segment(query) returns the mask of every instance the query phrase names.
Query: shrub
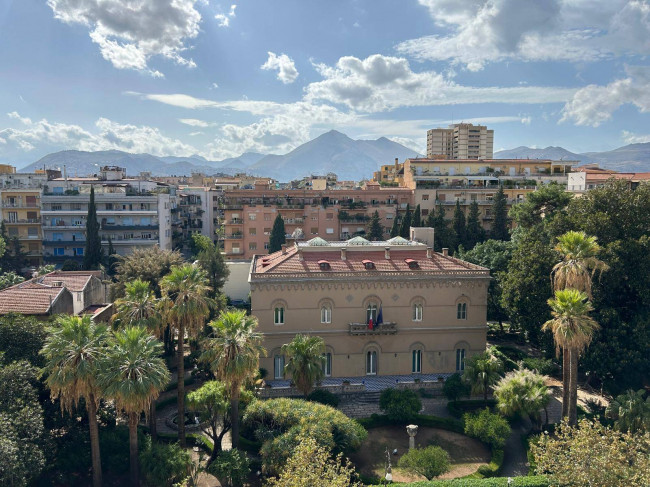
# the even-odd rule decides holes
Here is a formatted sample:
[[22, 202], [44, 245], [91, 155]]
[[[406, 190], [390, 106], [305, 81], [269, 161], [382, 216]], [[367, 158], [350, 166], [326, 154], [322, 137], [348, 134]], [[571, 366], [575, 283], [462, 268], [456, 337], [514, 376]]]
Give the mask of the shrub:
[[400, 390], [390, 388], [381, 392], [379, 404], [381, 410], [384, 411], [390, 420], [399, 423], [406, 423], [414, 420], [416, 416], [422, 408], [422, 404], [419, 398], [415, 392], [410, 390]]
[[505, 477], [477, 479], [471, 478], [464, 478], [444, 480], [426, 481], [409, 483], [407, 487], [548, 487], [552, 485], [550, 478], [543, 476], [531, 476], [529, 477], [514, 477], [510, 479]]
[[465, 425], [465, 432], [468, 436], [476, 438], [494, 448], [501, 449], [504, 445], [506, 440], [510, 433], [510, 427], [508, 423], [504, 418], [497, 414], [493, 414], [487, 408], [476, 414], [465, 414], [463, 418]]
[[446, 405], [449, 412], [453, 417], [460, 418], [466, 413], [473, 412], [483, 409], [487, 406], [492, 412], [496, 406], [497, 400], [491, 399], [486, 402], [482, 400], [473, 400], [451, 401]]
[[503, 463], [504, 455], [504, 451], [501, 449], [492, 449], [492, 457], [490, 463], [487, 465], [480, 466], [477, 472], [481, 475], [485, 477], [493, 477], [497, 475]]
[[218, 478], [221, 484], [225, 487], [234, 487], [243, 485], [250, 473], [250, 463], [245, 453], [233, 448], [233, 449], [221, 452], [207, 469], [208, 472]]
[[448, 453], [440, 447], [436, 446], [429, 446], [425, 448], [415, 448], [411, 449], [399, 459], [398, 466], [406, 470], [411, 473], [418, 474], [423, 476], [430, 480], [448, 471], [450, 467], [450, 458]]
[[[185, 479], [189, 475], [192, 462], [190, 452], [182, 448], [177, 443], [169, 444], [160, 443], [158, 444], [152, 444], [144, 451], [139, 454], [141, 472], [146, 484], [152, 487], [163, 486], [170, 486]], [[126, 464], [128, 468], [128, 460]]]
[[445, 381], [442, 389], [445, 396], [449, 401], [458, 401], [461, 397], [465, 397], [469, 396], [470, 392], [470, 388], [467, 383], [463, 381], [461, 375], [457, 373], [455, 373]]
[[340, 398], [335, 394], [330, 391], [323, 389], [316, 389], [307, 396], [307, 400], [314, 402], [320, 403], [326, 405], [336, 408], [340, 402]]
[[550, 359], [528, 357], [523, 359], [522, 361], [525, 368], [536, 371], [542, 375], [554, 375], [559, 373], [559, 365]]

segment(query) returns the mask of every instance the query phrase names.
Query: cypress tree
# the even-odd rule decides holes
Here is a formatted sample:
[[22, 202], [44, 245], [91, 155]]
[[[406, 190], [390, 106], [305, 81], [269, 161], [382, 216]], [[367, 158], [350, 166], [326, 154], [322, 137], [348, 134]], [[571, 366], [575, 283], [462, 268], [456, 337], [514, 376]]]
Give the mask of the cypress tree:
[[86, 243], [83, 262], [83, 269], [86, 270], [98, 269], [102, 261], [102, 256], [103, 252], [101, 244], [101, 240], [99, 234], [99, 224], [97, 218], [96, 206], [95, 202], [94, 187], [91, 186], [90, 198], [88, 208], [86, 227]]
[[458, 246], [462, 245], [465, 246], [466, 244], [466, 221], [464, 213], [460, 205], [459, 200], [457, 200], [455, 209], [453, 217], [453, 230], [455, 239], [454, 246], [454, 250], [457, 250]]
[[446, 217], [444, 207], [442, 204], [438, 203], [433, 211], [427, 216], [427, 226], [434, 228], [434, 250], [440, 252], [442, 248], [446, 248], [453, 247], [451, 240], [450, 230]]
[[379, 215], [377, 210], [376, 210], [369, 221], [366, 231], [366, 235], [368, 240], [375, 241], [383, 240], [383, 228], [381, 225]]
[[410, 229], [412, 222], [412, 216], [409, 203], [407, 204], [406, 211], [401, 223], [399, 231], [400, 236], [406, 239], [410, 239]]
[[497, 240], [508, 241], [510, 237], [508, 226], [508, 215], [507, 200], [502, 187], [500, 187], [494, 198], [492, 207], [493, 223], [489, 238]]
[[108, 240], [108, 246], [106, 264], [107, 269], [106, 271], [109, 276], [113, 276], [115, 273], [115, 268], [118, 261], [116, 257], [116, 252], [113, 245], [111, 237], [109, 235]]
[[416, 207], [413, 217], [412, 227], [420, 227], [422, 226], [421, 215], [421, 208], [419, 203]]
[[394, 217], [390, 232], [390, 237], [392, 238], [398, 236], [400, 231], [399, 227], [398, 212], [396, 211], [395, 217]]
[[478, 243], [482, 242], [485, 237], [485, 232], [480, 223], [479, 217], [480, 215], [479, 207], [477, 201], [472, 201], [467, 219], [466, 234], [466, 250], [470, 250]]
[[279, 212], [274, 221], [270, 237], [269, 246], [269, 253], [272, 253], [281, 250], [281, 246], [286, 242], [286, 234], [285, 230], [284, 221]]

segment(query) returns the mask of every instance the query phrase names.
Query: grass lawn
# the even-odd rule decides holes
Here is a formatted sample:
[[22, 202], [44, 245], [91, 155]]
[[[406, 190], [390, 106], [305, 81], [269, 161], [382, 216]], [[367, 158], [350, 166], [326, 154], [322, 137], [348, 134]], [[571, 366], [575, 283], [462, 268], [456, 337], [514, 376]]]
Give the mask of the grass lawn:
[[[391, 455], [393, 480], [399, 482], [409, 482], [427, 479], [420, 476], [407, 474], [396, 467], [398, 460], [408, 449], [408, 437], [405, 426], [387, 426], [369, 429], [367, 438], [359, 450], [349, 457], [359, 472], [366, 475], [383, 477], [385, 472], [386, 456], [386, 447], [391, 452], [397, 447], [398, 455]], [[439, 446], [448, 452], [451, 458], [451, 470], [439, 478], [444, 479], [462, 477], [476, 472], [480, 466], [489, 464], [490, 458], [490, 450], [479, 441], [460, 434], [445, 430], [434, 428], [420, 427], [415, 438], [416, 447], [425, 447], [431, 445]]]

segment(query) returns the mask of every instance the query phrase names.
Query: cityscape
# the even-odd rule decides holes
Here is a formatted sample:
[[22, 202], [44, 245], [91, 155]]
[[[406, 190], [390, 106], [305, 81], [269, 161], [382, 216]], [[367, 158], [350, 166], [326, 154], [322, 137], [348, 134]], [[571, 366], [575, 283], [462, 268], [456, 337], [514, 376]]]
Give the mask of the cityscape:
[[221, 4], [212, 0], [49, 0], [40, 4], [7, 2], [0, 15], [0, 107], [0, 484], [11, 486], [359, 487], [390, 484], [418, 487], [650, 486], [650, 154], [647, 41], [650, 37], [650, 3], [646, 0], [583, 3], [482, 0], [465, 5], [439, 0], [324, 2], [261, 2]]

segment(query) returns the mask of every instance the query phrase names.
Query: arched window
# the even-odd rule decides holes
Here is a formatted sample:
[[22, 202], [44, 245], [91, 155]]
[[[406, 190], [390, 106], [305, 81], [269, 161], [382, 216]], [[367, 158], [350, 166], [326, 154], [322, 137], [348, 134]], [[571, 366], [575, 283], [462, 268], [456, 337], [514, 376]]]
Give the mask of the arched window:
[[416, 349], [412, 351], [412, 373], [421, 373], [422, 371], [422, 350], [420, 349]]
[[321, 323], [331, 323], [332, 310], [330, 306], [328, 305], [323, 305], [321, 308]]
[[373, 323], [376, 323], [377, 319], [377, 313], [378, 307], [376, 302], [372, 301], [368, 303], [366, 311], [366, 323], [369, 323], [372, 318]]
[[377, 375], [377, 351], [371, 350], [366, 353], [366, 375]]
[[280, 305], [277, 305], [274, 309], [274, 324], [277, 325], [283, 325], [284, 323], [284, 316], [285, 310], [284, 306]]
[[283, 355], [274, 355], [274, 380], [280, 380], [284, 378], [285, 358]]
[[423, 307], [422, 303], [414, 303], [412, 307], [412, 320], [415, 321], [422, 321], [423, 317]]
[[459, 302], [461, 303], [457, 303], [457, 319], [460, 320], [466, 320], [467, 318], [467, 303], [465, 302]]
[[328, 352], [324, 354], [323, 355], [323, 373], [325, 377], [330, 377], [332, 373], [332, 353]]
[[456, 371], [463, 371], [465, 368], [465, 349], [457, 349], [456, 352]]

